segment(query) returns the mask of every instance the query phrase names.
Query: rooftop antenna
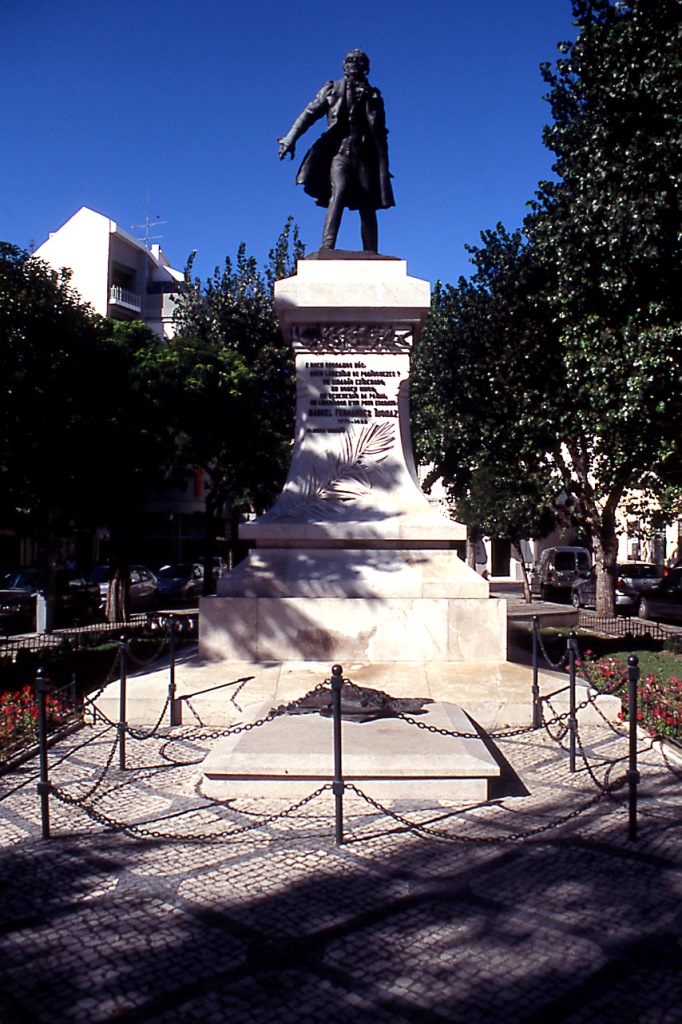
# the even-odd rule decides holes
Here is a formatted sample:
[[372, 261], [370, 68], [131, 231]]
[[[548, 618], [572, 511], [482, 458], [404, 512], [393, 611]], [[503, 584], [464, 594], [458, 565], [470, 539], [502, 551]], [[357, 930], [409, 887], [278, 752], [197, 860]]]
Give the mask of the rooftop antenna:
[[144, 224], [134, 224], [131, 226], [133, 230], [144, 229], [145, 234], [143, 238], [138, 238], [138, 241], [143, 241], [148, 250], [150, 247], [150, 241], [163, 238], [163, 234], [154, 235], [150, 233], [150, 229], [167, 223], [168, 222], [159, 220], [158, 215], [153, 224], [150, 220], [150, 205], [149, 190], [147, 191], [146, 212], [146, 218]]

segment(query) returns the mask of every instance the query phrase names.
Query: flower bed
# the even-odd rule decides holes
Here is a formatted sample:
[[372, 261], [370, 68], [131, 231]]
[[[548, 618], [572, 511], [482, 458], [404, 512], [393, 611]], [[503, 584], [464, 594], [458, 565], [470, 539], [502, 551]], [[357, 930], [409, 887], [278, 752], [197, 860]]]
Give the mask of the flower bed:
[[[637, 721], [647, 728], [652, 737], [660, 736], [682, 741], [682, 680], [675, 676], [662, 677], [652, 672], [639, 679], [637, 686]], [[580, 665], [581, 671], [593, 687], [600, 692], [617, 692], [621, 699], [622, 707], [618, 717], [623, 721], [629, 720], [629, 692], [627, 667], [618, 659], [607, 657], [591, 662], [588, 651]]]
[[[0, 762], [6, 760], [36, 743], [38, 738], [38, 702], [33, 686], [25, 685], [20, 691], [0, 693]], [[46, 721], [48, 733], [53, 732], [72, 721], [76, 712], [75, 704], [70, 692], [71, 688], [66, 688], [46, 695]]]

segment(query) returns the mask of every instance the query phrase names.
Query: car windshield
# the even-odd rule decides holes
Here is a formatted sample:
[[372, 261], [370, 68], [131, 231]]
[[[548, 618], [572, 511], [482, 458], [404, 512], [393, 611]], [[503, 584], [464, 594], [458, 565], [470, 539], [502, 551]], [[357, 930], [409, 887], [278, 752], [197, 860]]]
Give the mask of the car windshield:
[[618, 567], [618, 574], [624, 577], [634, 579], [651, 579], [660, 577], [662, 575], [656, 565], [652, 564], [625, 564]]
[[574, 552], [563, 552], [557, 551], [555, 555], [555, 567], [557, 571], [571, 571], [576, 569], [576, 560]]
[[8, 573], [4, 576], [0, 584], [3, 589], [31, 589], [35, 584], [37, 577], [36, 571], [24, 571]]
[[159, 579], [176, 578], [184, 578], [192, 575], [192, 568], [191, 564], [186, 564], [174, 564], [165, 566], [160, 569], [156, 575]]
[[110, 566], [99, 566], [92, 570], [91, 577], [90, 577], [93, 582], [100, 583], [108, 582], [110, 578]]

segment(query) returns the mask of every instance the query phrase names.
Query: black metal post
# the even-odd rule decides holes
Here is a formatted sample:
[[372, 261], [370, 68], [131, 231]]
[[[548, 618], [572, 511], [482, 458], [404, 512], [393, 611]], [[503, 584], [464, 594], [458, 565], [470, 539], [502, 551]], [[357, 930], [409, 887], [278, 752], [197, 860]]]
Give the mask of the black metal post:
[[532, 639], [533, 672], [532, 695], [532, 721], [533, 729], [538, 729], [541, 725], [541, 713], [540, 702], [538, 662], [539, 658], [538, 644], [539, 616], [533, 616]]
[[127, 662], [128, 642], [124, 634], [122, 635], [119, 642], [120, 662], [120, 688], [119, 711], [118, 733], [119, 747], [119, 769], [123, 772], [126, 768], [126, 696], [127, 674]]
[[40, 797], [41, 811], [42, 837], [46, 839], [50, 838], [49, 805], [49, 799], [50, 787], [48, 771], [46, 696], [49, 681], [45, 675], [44, 669], [40, 668], [37, 673], [35, 685], [38, 708], [39, 769], [40, 771], [37, 791]]
[[333, 665], [332, 670], [332, 676], [331, 680], [332, 692], [333, 725], [334, 747], [334, 779], [332, 789], [335, 799], [335, 836], [337, 845], [343, 845], [343, 800], [344, 784], [342, 770], [342, 743], [341, 720], [341, 692], [343, 685], [343, 670], [341, 665]]
[[640, 676], [638, 657], [631, 654], [628, 658], [628, 681], [629, 685], [628, 700], [629, 734], [629, 768], [627, 775], [629, 790], [629, 821], [628, 838], [634, 842], [637, 838], [637, 787], [640, 780], [637, 763], [637, 686]]
[[70, 686], [70, 704], [71, 712], [75, 715], [78, 704], [77, 681], [77, 675], [75, 671], [72, 674], [72, 680]]
[[577, 730], [576, 707], [576, 632], [570, 631], [568, 638], [569, 672], [569, 716], [568, 720], [569, 724], [570, 745], [569, 752], [569, 770], [573, 773], [576, 769], [576, 738]]
[[169, 688], [170, 710], [170, 726], [177, 726], [182, 724], [182, 706], [181, 701], [176, 701], [175, 671], [176, 649], [176, 622], [174, 614], [168, 616], [169, 621], [170, 637], [170, 669]]

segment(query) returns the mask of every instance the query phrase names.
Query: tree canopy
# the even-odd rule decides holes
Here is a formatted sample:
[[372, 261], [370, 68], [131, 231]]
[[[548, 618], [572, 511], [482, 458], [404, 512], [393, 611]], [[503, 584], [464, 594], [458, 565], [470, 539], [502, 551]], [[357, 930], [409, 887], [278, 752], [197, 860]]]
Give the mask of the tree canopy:
[[186, 290], [179, 298], [175, 316], [177, 335], [155, 357], [163, 388], [167, 389], [164, 404], [171, 414], [178, 462], [202, 468], [208, 479], [207, 524], [225, 503], [234, 511], [266, 509], [282, 487], [290, 459], [295, 407], [295, 379], [291, 347], [283, 340], [274, 308], [273, 282], [295, 272], [295, 261], [304, 254], [297, 230], [289, 219], [262, 271], [242, 243], [234, 261], [229, 257], [207, 282], [191, 278], [192, 260], [186, 270]]
[[116, 322], [96, 315], [71, 288], [68, 271], [57, 272], [10, 243], [0, 243], [0, 356], [4, 370], [0, 384], [0, 508], [6, 521], [26, 515], [26, 532], [38, 538], [42, 558], [50, 559], [49, 543], [58, 528], [108, 526], [112, 533], [112, 555], [124, 578], [130, 528], [148, 496], [197, 466], [208, 475], [207, 519], [214, 518], [226, 503], [233, 509], [264, 509], [277, 493], [287, 469], [293, 432], [294, 378], [290, 348], [282, 339], [273, 305], [272, 287], [276, 279], [291, 273], [303, 250], [290, 221], [281, 233], [262, 272], [242, 245], [234, 262], [229, 257], [204, 286], [187, 272], [187, 286], [178, 303], [176, 338], [164, 343], [142, 322]]
[[538, 502], [563, 497], [562, 507], [591, 539], [599, 572], [598, 599], [602, 611], [614, 610], [612, 569], [616, 559], [616, 509], [643, 490], [673, 511], [682, 415], [678, 398], [682, 361], [681, 302], [682, 49], [681, 6], [678, 0], [636, 0], [614, 3], [604, 0], [574, 0], [576, 42], [560, 44], [556, 67], [543, 66], [553, 120], [544, 137], [556, 157], [553, 180], [541, 183], [521, 233], [509, 235], [502, 226], [482, 235], [482, 246], [470, 249], [476, 270], [471, 280], [435, 290], [433, 315], [416, 360], [418, 427], [434, 431], [421, 445], [460, 503], [469, 495], [475, 474], [502, 465], [511, 470], [511, 480], [523, 477]]
[[71, 288], [67, 271], [58, 273], [14, 246], [0, 242], [0, 356], [3, 368], [2, 378], [0, 477], [4, 513], [21, 507], [39, 519], [50, 509], [58, 510], [63, 519], [77, 518], [81, 523], [104, 522], [114, 506], [130, 507], [140, 503], [159, 477], [162, 447], [146, 396], [146, 379], [135, 371], [141, 352], [155, 348], [159, 341], [144, 324], [116, 324], [94, 314]]

